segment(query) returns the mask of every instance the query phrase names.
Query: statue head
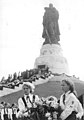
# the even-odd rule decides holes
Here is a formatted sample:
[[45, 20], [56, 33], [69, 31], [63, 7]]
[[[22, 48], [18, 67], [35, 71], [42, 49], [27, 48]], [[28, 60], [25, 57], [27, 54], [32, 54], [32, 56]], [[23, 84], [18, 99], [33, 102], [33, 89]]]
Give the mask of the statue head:
[[53, 8], [53, 4], [51, 2], [49, 5], [49, 8]]

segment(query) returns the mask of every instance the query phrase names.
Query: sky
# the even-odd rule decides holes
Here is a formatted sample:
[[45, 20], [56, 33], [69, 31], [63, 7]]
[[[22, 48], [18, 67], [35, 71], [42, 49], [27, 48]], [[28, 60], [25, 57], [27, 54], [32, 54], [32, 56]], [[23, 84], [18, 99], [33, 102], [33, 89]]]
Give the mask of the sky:
[[40, 50], [44, 41], [42, 37], [42, 33], [43, 29], [42, 23], [44, 11], [44, 7], [48, 6], [50, 4], [48, 3], [53, 3], [54, 7], [56, 7], [59, 12], [59, 26], [61, 35], [60, 36], [60, 44], [62, 48], [63, 52], [63, 56], [67, 59], [69, 67], [70, 75], [74, 75], [82, 80], [84, 80], [83, 66], [84, 66], [84, 53], [83, 55], [84, 47], [84, 0], [0, 0], [0, 80], [3, 76], [7, 77], [9, 75], [7, 74], [12, 74], [15, 72], [24, 71], [27, 69], [33, 69], [34, 67], [35, 60], [40, 54]]

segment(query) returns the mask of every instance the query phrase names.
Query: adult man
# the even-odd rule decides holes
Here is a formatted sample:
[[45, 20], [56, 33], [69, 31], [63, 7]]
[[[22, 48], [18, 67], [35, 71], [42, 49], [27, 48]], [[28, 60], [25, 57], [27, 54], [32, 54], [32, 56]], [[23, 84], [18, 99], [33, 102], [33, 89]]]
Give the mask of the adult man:
[[35, 108], [36, 107], [36, 103], [39, 101], [39, 97], [37, 95], [33, 95], [33, 90], [34, 92], [35, 87], [32, 83], [26, 82], [25, 82], [22, 87], [24, 95], [23, 97], [18, 99], [18, 104], [19, 110], [17, 114], [17, 118], [25, 117], [29, 117], [30, 115], [30, 108]]
[[59, 36], [60, 34], [58, 22], [59, 16], [59, 14], [56, 8], [52, 6], [54, 5], [50, 3], [49, 6], [50, 7], [45, 7], [44, 10], [45, 8], [45, 12], [43, 18], [43, 29], [44, 27], [42, 37], [46, 39], [45, 40], [44, 44], [58, 44], [59, 39], [60, 40]]

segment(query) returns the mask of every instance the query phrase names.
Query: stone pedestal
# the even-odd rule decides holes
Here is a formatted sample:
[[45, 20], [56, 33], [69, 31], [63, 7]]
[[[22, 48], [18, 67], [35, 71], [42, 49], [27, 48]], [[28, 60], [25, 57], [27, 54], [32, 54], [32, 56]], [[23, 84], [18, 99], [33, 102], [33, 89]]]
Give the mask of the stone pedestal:
[[65, 57], [63, 57], [62, 50], [61, 46], [58, 44], [46, 44], [44, 45], [43, 45], [40, 51], [40, 56], [37, 58], [36, 58], [34, 66], [36, 69], [38, 66], [39, 65], [47, 65], [48, 66], [50, 71], [53, 73], [61, 73], [59, 74], [64, 73], [69, 74], [69, 70], [67, 61]]

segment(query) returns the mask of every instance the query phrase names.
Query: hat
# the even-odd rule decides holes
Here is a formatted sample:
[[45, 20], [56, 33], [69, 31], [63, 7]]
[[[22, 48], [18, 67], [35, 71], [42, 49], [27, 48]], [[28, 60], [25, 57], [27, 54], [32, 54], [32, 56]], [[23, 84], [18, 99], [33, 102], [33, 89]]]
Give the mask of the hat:
[[31, 87], [32, 90], [36, 89], [35, 88], [34, 84], [33, 84], [29, 82], [25, 82], [24, 81], [23, 86], [26, 85], [29, 87]]

